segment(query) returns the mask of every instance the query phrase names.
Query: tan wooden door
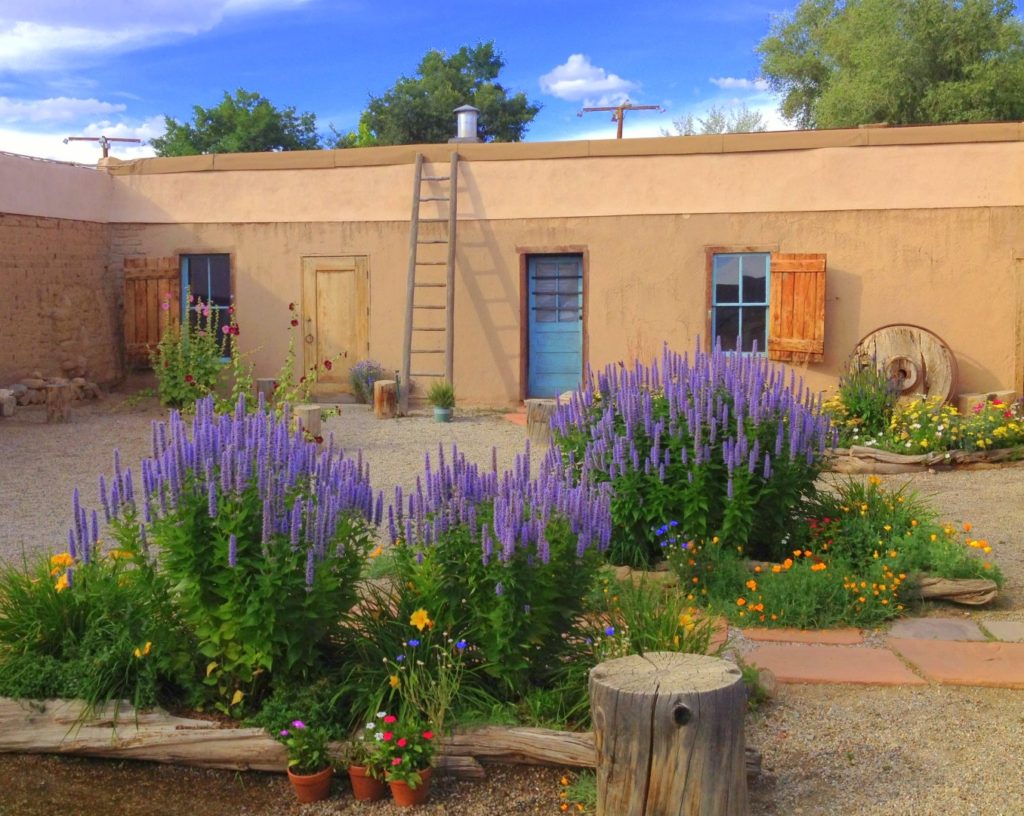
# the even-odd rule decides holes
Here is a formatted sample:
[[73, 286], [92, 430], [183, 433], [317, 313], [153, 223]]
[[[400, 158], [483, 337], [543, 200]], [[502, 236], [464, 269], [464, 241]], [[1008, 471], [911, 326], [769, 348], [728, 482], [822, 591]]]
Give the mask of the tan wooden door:
[[[307, 370], [319, 362], [321, 369], [317, 390], [350, 392], [349, 370], [357, 362], [369, 356], [369, 296], [368, 265], [366, 256], [303, 258], [303, 289], [302, 316], [304, 359]], [[324, 360], [332, 360], [331, 370], [324, 370]]]

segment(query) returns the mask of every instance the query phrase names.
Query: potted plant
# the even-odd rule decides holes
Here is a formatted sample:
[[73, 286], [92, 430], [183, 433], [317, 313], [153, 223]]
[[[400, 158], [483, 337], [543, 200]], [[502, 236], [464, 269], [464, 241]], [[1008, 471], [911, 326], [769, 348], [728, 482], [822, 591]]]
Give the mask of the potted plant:
[[436, 422], [450, 422], [455, 403], [454, 386], [446, 380], [437, 380], [431, 386], [427, 395], [427, 399], [434, 409], [434, 417]]
[[393, 730], [384, 730], [378, 743], [379, 755], [386, 764], [386, 777], [396, 805], [402, 807], [421, 804], [428, 798], [433, 770], [432, 763], [436, 748], [433, 731], [420, 720], [412, 718], [398, 722], [387, 723], [393, 717], [385, 717], [386, 727]]
[[288, 754], [288, 776], [300, 803], [316, 802], [327, 798], [330, 792], [333, 769], [328, 751], [327, 733], [322, 729], [310, 727], [300, 720], [294, 720], [289, 727], [279, 731], [278, 738], [286, 747]]
[[384, 797], [388, 789], [385, 781], [385, 761], [381, 752], [377, 746], [382, 740], [384, 729], [390, 726], [386, 719], [396, 720], [385, 712], [379, 712], [376, 716], [376, 721], [370, 721], [349, 742], [344, 756], [353, 790], [354, 797], [361, 801], [375, 801]]

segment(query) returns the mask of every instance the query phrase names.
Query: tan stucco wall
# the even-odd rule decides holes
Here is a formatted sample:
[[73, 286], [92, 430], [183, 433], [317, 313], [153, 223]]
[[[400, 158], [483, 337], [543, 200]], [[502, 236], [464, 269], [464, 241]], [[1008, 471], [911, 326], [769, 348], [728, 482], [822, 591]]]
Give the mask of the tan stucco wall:
[[108, 174], [91, 168], [0, 153], [0, 213], [42, 216], [102, 223], [107, 221], [115, 182]]

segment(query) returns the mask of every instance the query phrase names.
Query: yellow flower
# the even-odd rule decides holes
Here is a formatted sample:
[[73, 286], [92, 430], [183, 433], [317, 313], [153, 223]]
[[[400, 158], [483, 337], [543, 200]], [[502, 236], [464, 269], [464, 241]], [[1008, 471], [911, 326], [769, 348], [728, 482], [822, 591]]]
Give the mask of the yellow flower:
[[377, 546], [369, 555], [369, 559], [374, 559], [378, 557], [382, 554], [383, 550], [383, 546]]
[[55, 583], [55, 588], [57, 592], [61, 592], [68, 588], [69, 584], [67, 573], [65, 571], [61, 576]]
[[432, 627], [433, 623], [430, 619], [426, 609], [420, 608], [413, 612], [410, 618], [410, 625], [414, 626], [421, 632], [427, 627]]
[[389, 684], [391, 688], [398, 688], [401, 683], [400, 678], [396, 675], [391, 675], [389, 678]]
[[872, 475], [868, 477], [868, 484], [873, 486], [877, 486], [881, 484], [881, 480], [878, 476]]
[[145, 656], [150, 654], [152, 645], [148, 640], [142, 648], [136, 647], [134, 650], [134, 656], [137, 658], [141, 658]]
[[58, 569], [68, 567], [74, 565], [74, 560], [69, 553], [63, 552], [50, 557], [50, 566]]
[[114, 549], [107, 554], [110, 559], [115, 560], [128, 560], [134, 558], [134, 553], [128, 550]]

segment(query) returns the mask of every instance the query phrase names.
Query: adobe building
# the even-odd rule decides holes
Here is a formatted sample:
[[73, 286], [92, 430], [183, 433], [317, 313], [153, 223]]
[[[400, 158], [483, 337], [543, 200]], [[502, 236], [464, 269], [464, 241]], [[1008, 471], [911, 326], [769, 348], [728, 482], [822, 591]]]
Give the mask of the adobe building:
[[[550, 396], [577, 380], [585, 367], [652, 357], [665, 342], [682, 351], [719, 333], [727, 344], [753, 344], [795, 367], [815, 390], [832, 386], [859, 340], [882, 325], [911, 323], [939, 336], [956, 358], [958, 392], [1023, 391], [1024, 357], [1024, 124], [1008, 123], [548, 143], [439, 145], [106, 161], [92, 169], [0, 153], [0, 387], [35, 370], [113, 381], [145, 356], [168, 317], [161, 304], [170, 295], [172, 315], [181, 309], [183, 286], [238, 311], [241, 350], [251, 353], [257, 376], [274, 377], [293, 338], [311, 363], [340, 354], [327, 387], [345, 391], [348, 366], [369, 357], [396, 371], [403, 367], [415, 158], [423, 154], [425, 176], [444, 176], [453, 150], [459, 151], [452, 324], [454, 382], [460, 404], [507, 407], [528, 396]], [[444, 282], [448, 208], [442, 179], [421, 185], [417, 283]], [[447, 289], [417, 288], [416, 319], [425, 328], [443, 328]]]

